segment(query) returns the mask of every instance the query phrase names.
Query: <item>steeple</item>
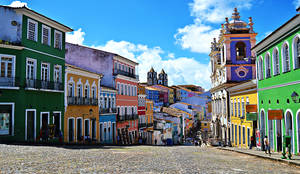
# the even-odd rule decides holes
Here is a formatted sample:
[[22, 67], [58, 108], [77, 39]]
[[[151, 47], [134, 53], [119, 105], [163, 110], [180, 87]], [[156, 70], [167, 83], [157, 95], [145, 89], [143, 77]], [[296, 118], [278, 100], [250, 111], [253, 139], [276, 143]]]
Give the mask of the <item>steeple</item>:
[[154, 72], [154, 70], [152, 66], [149, 72]]
[[234, 13], [232, 13], [232, 17], [230, 17], [234, 20], [235, 20], [239, 21], [240, 19], [239, 13], [237, 9], [238, 8], [234, 8]]
[[166, 74], [164, 70], [165, 69], [162, 69], [160, 74]]

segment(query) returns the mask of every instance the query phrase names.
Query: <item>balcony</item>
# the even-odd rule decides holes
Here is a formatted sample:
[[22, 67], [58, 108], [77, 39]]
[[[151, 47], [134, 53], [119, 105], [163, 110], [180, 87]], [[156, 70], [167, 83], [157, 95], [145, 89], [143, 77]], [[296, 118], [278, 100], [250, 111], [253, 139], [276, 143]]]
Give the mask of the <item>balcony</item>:
[[117, 115], [117, 120], [118, 122], [123, 121], [125, 121], [125, 116], [123, 115]]
[[79, 97], [68, 96], [67, 98], [68, 104], [69, 105], [90, 105], [97, 106], [98, 104], [98, 99], [91, 98]]
[[113, 75], [114, 74], [115, 75], [119, 75], [117, 74], [122, 75], [129, 77], [134, 78], [138, 80], [139, 78], [139, 76], [132, 73], [117, 69], [114, 69]]
[[18, 87], [20, 86], [20, 82], [19, 78], [13, 77], [0, 77], [0, 87]]
[[42, 80], [32, 79], [26, 79], [26, 88], [32, 88], [41, 89], [54, 90], [63, 91], [64, 89], [63, 83], [59, 82], [46, 81]]
[[150, 128], [148, 127], [153, 127], [153, 123], [147, 123], [147, 127]]
[[147, 124], [145, 123], [139, 123], [138, 126], [139, 128], [143, 128], [147, 127]]
[[116, 108], [102, 108], [98, 111], [100, 111], [100, 114], [105, 114], [112, 113], [116, 113]]

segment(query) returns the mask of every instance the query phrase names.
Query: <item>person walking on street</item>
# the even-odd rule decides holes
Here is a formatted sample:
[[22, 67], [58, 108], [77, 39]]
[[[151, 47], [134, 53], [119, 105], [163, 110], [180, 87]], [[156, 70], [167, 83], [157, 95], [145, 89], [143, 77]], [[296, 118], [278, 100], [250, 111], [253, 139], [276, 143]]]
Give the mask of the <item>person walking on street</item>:
[[267, 150], [268, 152], [271, 157], [270, 148], [269, 142], [267, 136], [265, 136], [264, 140], [265, 148], [265, 152], [267, 155]]

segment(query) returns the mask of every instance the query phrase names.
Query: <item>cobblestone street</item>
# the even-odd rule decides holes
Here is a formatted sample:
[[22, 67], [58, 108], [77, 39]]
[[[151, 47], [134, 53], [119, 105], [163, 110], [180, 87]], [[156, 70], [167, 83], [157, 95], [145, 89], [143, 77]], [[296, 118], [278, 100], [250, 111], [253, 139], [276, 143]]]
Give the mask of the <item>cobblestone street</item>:
[[0, 145], [0, 173], [90, 173], [300, 173], [300, 168], [295, 167], [280, 163], [233, 152], [224, 151], [213, 148], [206, 148], [190, 146], [159, 147], [143, 146], [119, 147], [89, 148], [68, 148], [56, 147], [34, 146], [22, 146]]

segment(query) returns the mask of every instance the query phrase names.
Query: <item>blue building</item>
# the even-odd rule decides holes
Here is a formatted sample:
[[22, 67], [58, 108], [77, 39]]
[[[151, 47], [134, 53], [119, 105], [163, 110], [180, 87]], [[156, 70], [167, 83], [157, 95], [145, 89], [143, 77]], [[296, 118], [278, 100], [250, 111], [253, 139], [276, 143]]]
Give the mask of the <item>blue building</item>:
[[161, 95], [161, 91], [158, 89], [150, 87], [145, 87], [146, 89], [146, 99], [152, 100], [153, 102], [154, 108], [153, 106], [154, 111], [158, 111], [159, 113], [160, 108], [163, 107], [163, 96]]
[[104, 144], [115, 144], [116, 142], [116, 116], [117, 112], [116, 107], [116, 93], [117, 91], [115, 89], [103, 86], [101, 86], [100, 98], [99, 117], [100, 138], [100, 142]]

